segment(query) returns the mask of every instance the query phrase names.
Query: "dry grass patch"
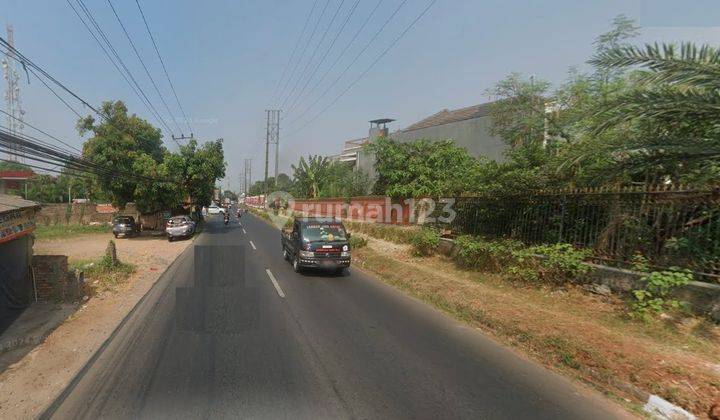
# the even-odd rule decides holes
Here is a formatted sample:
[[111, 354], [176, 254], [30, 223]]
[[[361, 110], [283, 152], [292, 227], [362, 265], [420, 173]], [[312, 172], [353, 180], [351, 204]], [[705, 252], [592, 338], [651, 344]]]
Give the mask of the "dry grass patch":
[[712, 369], [720, 364], [720, 327], [698, 319], [683, 323], [662, 321], [646, 324], [630, 320], [624, 315], [626, 306], [619, 298], [590, 295], [573, 286], [559, 288], [530, 286], [522, 283], [510, 283], [501, 276], [459, 269], [446, 257], [413, 258], [401, 249], [389, 248], [385, 243], [372, 239], [369, 247], [355, 251], [355, 264], [397, 287], [493, 335], [503, 342], [519, 348], [545, 365], [564, 372], [623, 400], [641, 402], [623, 385], [630, 383], [642, 390], [659, 395], [699, 415], [706, 413], [712, 403], [720, 400], [720, 369]]

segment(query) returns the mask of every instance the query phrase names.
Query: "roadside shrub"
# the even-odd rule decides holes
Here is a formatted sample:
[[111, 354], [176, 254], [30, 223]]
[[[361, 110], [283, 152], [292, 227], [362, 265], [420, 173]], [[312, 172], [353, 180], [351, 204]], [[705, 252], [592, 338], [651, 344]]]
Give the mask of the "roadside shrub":
[[428, 256], [433, 255], [439, 244], [440, 237], [440, 233], [436, 230], [429, 228], [424, 228], [419, 230], [413, 231], [409, 239], [415, 254], [421, 256]]
[[591, 255], [589, 250], [579, 250], [568, 244], [557, 244], [526, 247], [521, 242], [509, 239], [491, 240], [470, 236], [462, 236], [456, 239], [456, 249], [455, 262], [462, 267], [496, 273], [506, 273], [517, 279], [526, 281], [559, 284], [575, 281], [591, 269], [582, 262]]
[[541, 245], [513, 250], [514, 264], [507, 269], [510, 273], [525, 281], [538, 281], [546, 283], [559, 284], [576, 281], [591, 268], [582, 262], [591, 255], [591, 251], [575, 249], [571, 244], [561, 244]]
[[365, 247], [367, 244], [367, 239], [364, 239], [366, 238], [359, 236], [355, 235], [350, 237], [349, 242], [351, 249], [357, 249]]
[[360, 232], [372, 237], [400, 244], [407, 244], [411, 243], [411, 237], [418, 229], [414, 227], [411, 228], [393, 225], [387, 225], [379, 223], [371, 223], [361, 222], [345, 221], [344, 224], [348, 229], [356, 232]]
[[674, 289], [684, 286], [694, 279], [691, 271], [687, 269], [681, 269], [677, 267], [671, 267], [667, 270], [649, 272], [649, 266], [646, 259], [641, 256], [636, 256], [633, 262], [633, 268], [637, 271], [642, 271], [646, 273], [641, 279], [643, 283], [644, 287], [640, 289], [633, 290], [632, 295], [633, 300], [630, 303], [631, 315], [636, 318], [648, 322], [653, 316], [668, 310], [674, 310], [685, 309], [686, 303], [670, 297]]
[[505, 268], [514, 263], [513, 251], [523, 245], [519, 241], [507, 240], [488, 241], [479, 237], [467, 236], [461, 236], [456, 239], [456, 249], [455, 260], [458, 265], [465, 268], [475, 269], [492, 272], [502, 272]]

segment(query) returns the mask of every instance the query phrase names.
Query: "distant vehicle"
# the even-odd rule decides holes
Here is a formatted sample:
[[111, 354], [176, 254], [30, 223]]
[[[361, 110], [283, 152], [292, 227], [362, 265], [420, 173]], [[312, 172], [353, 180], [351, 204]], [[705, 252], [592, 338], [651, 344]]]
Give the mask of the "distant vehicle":
[[210, 215], [214, 215], [223, 213], [224, 214], [225, 213], [225, 209], [213, 203], [208, 208], [208, 214]]
[[351, 260], [350, 246], [348, 241], [350, 236], [341, 222], [331, 218], [308, 218], [299, 220], [295, 220], [291, 229], [284, 229], [281, 233], [281, 242], [284, 259], [291, 261], [294, 270], [299, 273], [304, 268], [319, 268], [334, 271], [338, 274], [342, 274], [346, 268], [350, 266]]
[[132, 216], [118, 216], [113, 219], [113, 228], [112, 226], [113, 235], [117, 238], [121, 237], [138, 236], [140, 233], [140, 227]]
[[194, 234], [196, 226], [195, 222], [188, 216], [175, 216], [168, 219], [166, 226], [166, 231], [167, 237], [170, 242], [177, 238], [183, 238], [192, 236]]

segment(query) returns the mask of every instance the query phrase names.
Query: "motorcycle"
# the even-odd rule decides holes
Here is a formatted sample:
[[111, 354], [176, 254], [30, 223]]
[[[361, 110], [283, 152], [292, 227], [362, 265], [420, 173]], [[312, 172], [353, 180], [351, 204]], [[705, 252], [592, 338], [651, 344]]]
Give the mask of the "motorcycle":
[[227, 225], [229, 224], [229, 215], [226, 214], [224, 218], [224, 224]]

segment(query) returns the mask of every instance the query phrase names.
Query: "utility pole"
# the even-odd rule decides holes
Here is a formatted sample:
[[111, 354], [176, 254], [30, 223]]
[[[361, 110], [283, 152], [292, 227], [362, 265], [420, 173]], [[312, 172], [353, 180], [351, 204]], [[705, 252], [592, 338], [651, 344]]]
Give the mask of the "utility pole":
[[192, 133], [191, 132], [189, 137], [184, 135], [184, 133], [180, 133], [182, 134], [179, 136], [172, 135], [172, 139], [176, 142], [179, 140], [189, 140], [194, 139], [194, 134]]
[[266, 192], [270, 188], [267, 184], [268, 180], [269, 152], [270, 144], [275, 144], [275, 180], [277, 183], [279, 151], [279, 136], [280, 114], [280, 110], [266, 110], [266, 137], [265, 160], [265, 170], [264, 177]]
[[[17, 136], [22, 136], [24, 127], [23, 121], [25, 112], [22, 108], [19, 85], [19, 76], [17, 72], [16, 61], [16, 56], [11, 47], [6, 53], [2, 63], [6, 85], [5, 97], [8, 116], [6, 117], [7, 123], [7, 127], [10, 133]], [[7, 41], [10, 46], [14, 48], [14, 33], [12, 25], [6, 25], [7, 37]], [[24, 156], [19, 156], [15, 154], [9, 153], [9, 160], [24, 162]], [[16, 151], [12, 152], [23, 155], [21, 146], [11, 146]]]
[[248, 158], [247, 157], [244, 161], [244, 187], [243, 192], [247, 195], [249, 192], [250, 187], [252, 184], [252, 177], [251, 172], [252, 166], [252, 159]]

